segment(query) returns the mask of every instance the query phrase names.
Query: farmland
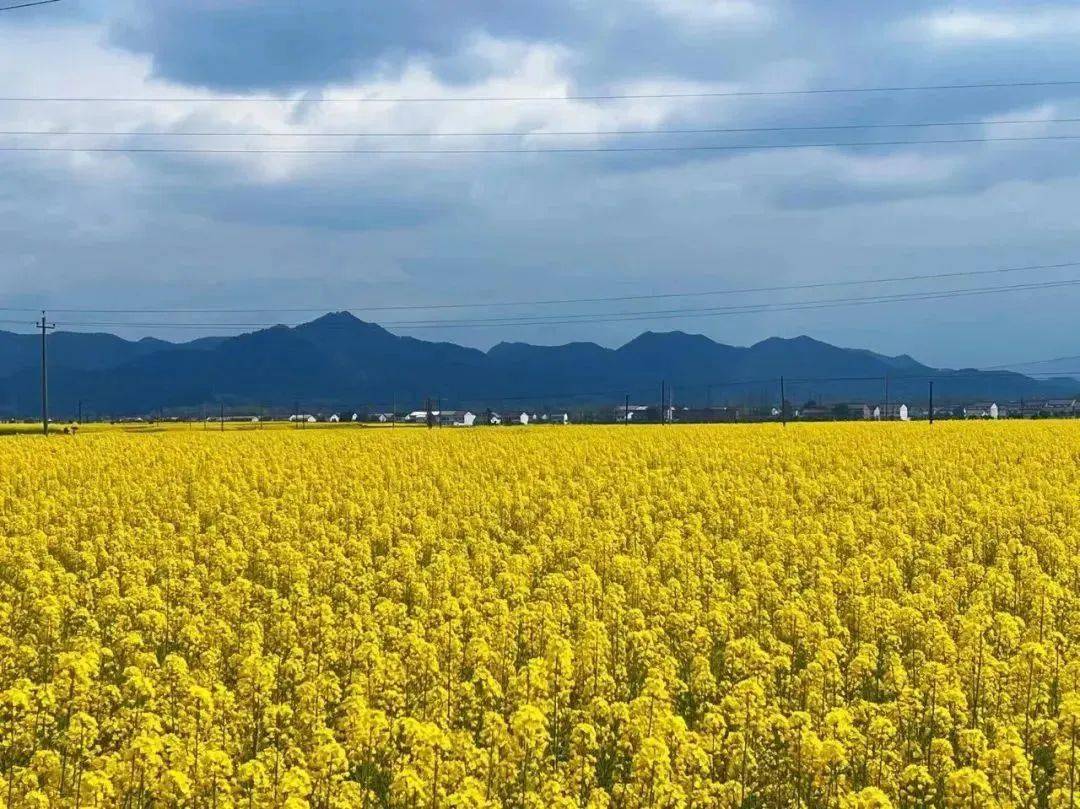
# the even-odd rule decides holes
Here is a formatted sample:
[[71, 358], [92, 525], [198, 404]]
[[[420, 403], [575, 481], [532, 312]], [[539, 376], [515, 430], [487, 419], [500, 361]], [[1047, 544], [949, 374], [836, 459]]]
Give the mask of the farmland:
[[1080, 783], [1080, 422], [538, 428], [458, 430], [98, 431], [75, 436], [10, 436], [0, 440], [0, 797], [8, 807], [627, 807], [1079, 807]]

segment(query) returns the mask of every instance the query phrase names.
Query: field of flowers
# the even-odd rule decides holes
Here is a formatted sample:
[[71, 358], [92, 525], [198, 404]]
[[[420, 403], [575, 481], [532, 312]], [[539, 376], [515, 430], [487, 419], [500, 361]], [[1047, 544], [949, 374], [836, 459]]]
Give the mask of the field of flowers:
[[321, 809], [352, 807], [1080, 807], [1080, 422], [873, 424], [337, 431], [109, 433], [0, 439], [0, 804], [9, 807], [165, 807]]

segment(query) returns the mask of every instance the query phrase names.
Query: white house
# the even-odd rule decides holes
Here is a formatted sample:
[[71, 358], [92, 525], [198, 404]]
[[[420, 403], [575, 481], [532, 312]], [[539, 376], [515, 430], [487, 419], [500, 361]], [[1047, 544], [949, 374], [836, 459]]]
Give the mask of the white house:
[[1043, 403], [1043, 411], [1053, 416], [1063, 416], [1076, 415], [1080, 407], [1080, 401], [1073, 399], [1051, 399]]
[[871, 418], [875, 420], [908, 420], [907, 414], [908, 412], [906, 405], [898, 403], [890, 403], [886, 405], [875, 405], [871, 414]]
[[476, 415], [469, 411], [465, 411], [461, 416], [461, 420], [455, 423], [458, 426], [462, 426], [471, 427], [475, 425]]
[[338, 414], [332, 414], [329, 419], [329, 422], [334, 423], [338, 423], [340, 422], [340, 418]]
[[998, 418], [1000, 412], [997, 404], [990, 402], [980, 402], [966, 405], [963, 410], [965, 417], [970, 418], [990, 418], [994, 419]]
[[619, 422], [634, 421], [644, 421], [648, 411], [648, 406], [642, 405], [621, 405], [614, 408], [614, 413], [615, 421]]

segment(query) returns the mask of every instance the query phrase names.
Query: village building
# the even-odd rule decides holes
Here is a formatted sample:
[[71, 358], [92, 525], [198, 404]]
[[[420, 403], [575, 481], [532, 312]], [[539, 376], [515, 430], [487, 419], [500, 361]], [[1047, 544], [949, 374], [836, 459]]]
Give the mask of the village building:
[[978, 402], [963, 406], [963, 414], [967, 418], [997, 419], [1000, 415], [1001, 409], [996, 402]]
[[738, 421], [739, 410], [732, 408], [724, 407], [702, 408], [691, 408], [687, 407], [673, 410], [672, 420], [676, 422], [689, 423], [732, 423]]

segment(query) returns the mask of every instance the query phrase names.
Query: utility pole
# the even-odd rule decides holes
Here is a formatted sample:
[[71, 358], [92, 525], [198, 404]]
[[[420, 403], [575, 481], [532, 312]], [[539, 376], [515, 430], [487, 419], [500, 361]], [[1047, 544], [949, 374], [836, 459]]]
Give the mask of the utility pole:
[[889, 418], [889, 379], [887, 374], [884, 378], [884, 408], [883, 419], [887, 421]]
[[786, 428], [787, 418], [787, 410], [785, 390], [785, 381], [783, 376], [780, 376], [780, 383], [781, 407], [781, 415], [782, 425]]
[[220, 431], [224, 433], [224, 407], [223, 402], [220, 405], [220, 416], [219, 414]]
[[625, 394], [624, 417], [624, 423], [628, 426], [630, 423], [630, 413], [629, 409], [630, 405], [630, 399], [629, 394]]
[[47, 361], [46, 335], [47, 331], [55, 329], [55, 324], [49, 324], [46, 320], [45, 311], [43, 310], [40, 322], [36, 324], [41, 331], [41, 405], [43, 433], [47, 438], [49, 433], [48, 406]]
[[706, 385], [706, 409], [711, 411], [712, 407], [712, 393], [713, 385]]
[[77, 423], [81, 425], [82, 423], [82, 399], [78, 400], [77, 415]]
[[660, 414], [660, 421], [661, 425], [666, 424], [666, 380], [661, 382], [661, 391]]
[[294, 419], [296, 423], [296, 429], [300, 429], [300, 421], [301, 421], [299, 413], [299, 402], [294, 400], [294, 407], [293, 409]]
[[932, 425], [934, 421], [933, 392], [934, 385], [933, 380], [929, 380], [929, 424]]

